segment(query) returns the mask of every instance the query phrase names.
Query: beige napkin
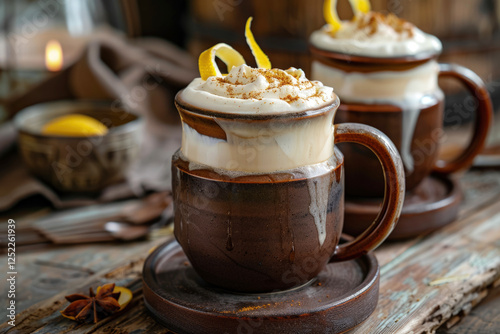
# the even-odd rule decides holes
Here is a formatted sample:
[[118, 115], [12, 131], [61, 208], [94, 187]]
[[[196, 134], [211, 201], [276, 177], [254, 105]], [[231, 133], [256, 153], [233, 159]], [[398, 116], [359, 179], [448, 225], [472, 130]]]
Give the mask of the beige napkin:
[[[57, 100], [77, 99], [108, 100], [111, 107], [122, 107], [144, 117], [145, 123], [143, 130], [140, 155], [128, 174], [125, 183], [111, 186], [98, 195], [91, 197], [75, 197], [69, 194], [58, 194], [28, 173], [17, 156], [3, 156], [0, 166], [0, 185], [0, 211], [10, 208], [22, 199], [38, 194], [43, 195], [57, 208], [88, 204], [133, 196], [140, 196], [145, 191], [161, 191], [170, 190], [170, 170], [171, 156], [180, 145], [181, 130], [179, 118], [173, 102], [176, 92], [185, 86], [198, 75], [195, 60], [184, 51], [162, 40], [150, 38], [129, 41], [118, 39], [96, 40], [91, 42], [82, 56], [75, 64], [49, 78], [24, 94], [10, 98], [5, 105], [8, 114], [13, 115], [22, 109], [33, 104]], [[7, 124], [0, 128], [0, 137], [2, 141], [0, 156], [15, 142], [11, 125]]]

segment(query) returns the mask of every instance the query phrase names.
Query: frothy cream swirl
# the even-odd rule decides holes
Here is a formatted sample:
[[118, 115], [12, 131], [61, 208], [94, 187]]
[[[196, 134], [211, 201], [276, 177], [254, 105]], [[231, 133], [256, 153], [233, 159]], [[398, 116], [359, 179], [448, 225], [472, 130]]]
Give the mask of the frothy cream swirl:
[[441, 52], [442, 45], [438, 38], [423, 32], [414, 25], [407, 21], [401, 19], [392, 14], [384, 15], [380, 13], [372, 12], [359, 15], [350, 21], [344, 21], [340, 30], [331, 35], [330, 28], [327, 24], [321, 29], [314, 32], [311, 36], [310, 40], [313, 45], [322, 49], [354, 55], [377, 57], [389, 57], [414, 55], [423, 52], [428, 52], [437, 53]]
[[181, 98], [186, 102], [196, 107], [230, 113], [248, 113], [269, 114], [289, 112], [295, 112], [319, 108], [333, 102], [335, 98], [333, 88], [325, 86], [320, 82], [308, 80], [302, 70], [294, 68], [290, 68], [286, 70], [276, 69], [263, 69], [253, 68], [246, 65], [234, 67], [226, 77], [210, 77], [205, 81], [200, 78], [193, 80], [188, 87], [182, 91]]

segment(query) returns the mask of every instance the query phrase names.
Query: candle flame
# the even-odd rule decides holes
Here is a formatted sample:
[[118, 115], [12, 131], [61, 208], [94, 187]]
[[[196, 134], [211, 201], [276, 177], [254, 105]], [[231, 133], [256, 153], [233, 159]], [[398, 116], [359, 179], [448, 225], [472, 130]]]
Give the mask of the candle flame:
[[59, 42], [54, 40], [52, 40], [47, 43], [46, 47], [45, 56], [45, 62], [46, 66], [49, 71], [57, 71], [61, 70], [63, 63], [63, 55], [61, 46]]

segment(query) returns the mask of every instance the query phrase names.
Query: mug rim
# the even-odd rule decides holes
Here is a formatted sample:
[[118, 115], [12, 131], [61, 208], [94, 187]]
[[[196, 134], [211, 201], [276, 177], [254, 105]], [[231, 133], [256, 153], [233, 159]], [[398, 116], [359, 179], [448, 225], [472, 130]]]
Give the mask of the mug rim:
[[317, 108], [312, 108], [304, 110], [291, 112], [286, 112], [264, 113], [260, 114], [254, 113], [236, 113], [224, 112], [197, 107], [185, 101], [181, 96], [184, 89], [181, 89], [175, 96], [174, 102], [179, 110], [179, 106], [183, 111], [203, 117], [210, 117], [228, 120], [251, 121], [260, 121], [283, 120], [298, 118], [308, 118], [322, 115], [327, 113], [332, 109], [337, 109], [340, 104], [340, 100], [337, 94], [333, 93], [335, 97], [332, 102], [330, 102]]
[[340, 61], [356, 63], [365, 63], [389, 65], [408, 65], [406, 64], [425, 62], [437, 58], [442, 52], [426, 51], [420, 52], [413, 55], [409, 55], [389, 57], [382, 57], [358, 55], [340, 52], [321, 48], [315, 45], [311, 42], [309, 42], [309, 49], [313, 55], [317, 55]]

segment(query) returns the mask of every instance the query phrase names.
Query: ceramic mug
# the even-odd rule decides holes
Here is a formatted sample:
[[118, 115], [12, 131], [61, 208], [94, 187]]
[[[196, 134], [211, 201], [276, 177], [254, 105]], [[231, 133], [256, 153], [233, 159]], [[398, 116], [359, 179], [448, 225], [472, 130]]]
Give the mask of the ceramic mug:
[[[400, 214], [404, 195], [404, 177], [402, 163], [396, 149], [387, 137], [376, 129], [360, 124], [342, 124], [333, 126], [332, 120], [339, 104], [338, 98], [326, 107], [299, 112], [274, 115], [246, 114], [235, 115], [197, 108], [182, 100], [178, 93], [175, 100], [183, 125], [182, 147], [173, 157], [172, 165], [175, 224], [174, 234], [197, 273], [207, 282], [231, 291], [260, 293], [294, 288], [310, 282], [330, 261], [345, 261], [365, 254], [380, 244], [392, 230]], [[342, 154], [334, 145], [342, 142], [356, 142], [371, 148], [381, 161], [386, 178], [386, 192], [379, 216], [363, 234], [347, 244], [338, 245], [343, 226], [344, 190], [344, 162]], [[318, 143], [318, 137], [325, 137], [320, 142], [326, 145], [318, 150], [324, 153], [312, 154], [308, 164], [296, 166], [286, 155], [287, 145], [281, 140], [297, 140], [309, 150]], [[328, 156], [324, 162], [314, 160], [326, 152]], [[289, 145], [299, 151], [301, 147]]]
[[[311, 44], [310, 49], [313, 56], [312, 71], [311, 77], [335, 88], [342, 101], [336, 116], [337, 123], [352, 122], [367, 124], [380, 130], [388, 136], [400, 152], [405, 168], [406, 189], [411, 190], [418, 186], [422, 180], [432, 172], [448, 174], [470, 167], [474, 157], [483, 149], [492, 118], [492, 106], [488, 91], [480, 78], [473, 72], [459, 65], [437, 64], [438, 53], [417, 54], [413, 56], [386, 58], [378, 57], [356, 56], [321, 49]], [[467, 147], [459, 156], [448, 162], [438, 159], [439, 144], [444, 135], [443, 125], [444, 109], [444, 95], [438, 85], [438, 77], [450, 77], [458, 80], [466, 86], [477, 102], [476, 115], [473, 135]], [[341, 150], [346, 154], [346, 173], [347, 194], [362, 197], [379, 197], [383, 195], [384, 181], [380, 164], [369, 150], [358, 145], [343, 144]]]

